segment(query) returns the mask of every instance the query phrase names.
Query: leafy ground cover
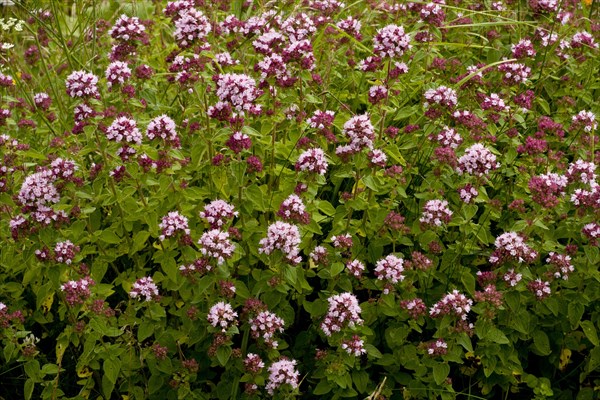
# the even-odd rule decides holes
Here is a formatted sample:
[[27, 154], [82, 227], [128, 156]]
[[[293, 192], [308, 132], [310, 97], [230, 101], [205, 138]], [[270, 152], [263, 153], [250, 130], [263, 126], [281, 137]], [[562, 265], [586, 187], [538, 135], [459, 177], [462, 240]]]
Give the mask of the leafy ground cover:
[[113, 2], [79, 0], [68, 4], [23, 2], [2, 8], [0, 95], [0, 398], [211, 399], [295, 398], [441, 399], [593, 399], [600, 393], [600, 250], [600, 190], [596, 177], [600, 80], [598, 1], [547, 0], [398, 2], [321, 0], [256, 2], [202, 0]]

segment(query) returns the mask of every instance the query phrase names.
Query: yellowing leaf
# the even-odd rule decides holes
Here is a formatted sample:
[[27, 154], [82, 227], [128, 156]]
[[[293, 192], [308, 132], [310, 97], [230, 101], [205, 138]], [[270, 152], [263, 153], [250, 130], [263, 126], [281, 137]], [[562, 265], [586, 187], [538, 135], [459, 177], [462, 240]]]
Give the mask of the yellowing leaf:
[[571, 354], [572, 354], [571, 350], [566, 348], [561, 351], [559, 363], [559, 370], [564, 371], [569, 363], [570, 363]]
[[82, 378], [86, 378], [92, 375], [93, 373], [93, 371], [87, 366], [83, 366], [82, 368], [78, 368], [77, 373], [78, 377]]
[[51, 293], [44, 299], [41, 305], [45, 315], [46, 314], [50, 311], [54, 298], [54, 293]]

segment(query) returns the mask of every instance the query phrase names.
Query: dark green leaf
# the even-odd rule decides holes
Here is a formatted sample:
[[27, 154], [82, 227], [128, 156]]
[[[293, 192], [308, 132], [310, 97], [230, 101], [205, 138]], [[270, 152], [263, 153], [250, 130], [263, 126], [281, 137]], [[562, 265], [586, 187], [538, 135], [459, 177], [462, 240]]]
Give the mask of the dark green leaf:
[[450, 366], [446, 363], [439, 363], [433, 366], [433, 374], [435, 382], [440, 386], [443, 382], [444, 383], [450, 372]]
[[600, 346], [600, 344], [597, 333], [596, 328], [592, 322], [588, 320], [584, 320], [586, 321], [581, 321], [580, 324], [582, 328], [584, 333], [590, 342], [595, 346]]

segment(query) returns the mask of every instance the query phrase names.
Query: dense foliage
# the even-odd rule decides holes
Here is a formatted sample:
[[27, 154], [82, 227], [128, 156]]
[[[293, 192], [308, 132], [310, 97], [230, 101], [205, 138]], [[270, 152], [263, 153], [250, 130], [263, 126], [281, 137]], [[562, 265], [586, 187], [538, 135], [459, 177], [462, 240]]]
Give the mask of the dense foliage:
[[319, 398], [415, 399], [420, 398], [593, 399], [600, 393], [600, 250], [600, 189], [596, 178], [600, 81], [598, 1], [546, 0], [401, 2], [369, 0], [343, 4], [337, 0], [273, 1], [201, 0], [113, 2], [81, 1], [38, 4], [26, 1], [2, 8], [0, 99], [0, 398], [186, 399]]

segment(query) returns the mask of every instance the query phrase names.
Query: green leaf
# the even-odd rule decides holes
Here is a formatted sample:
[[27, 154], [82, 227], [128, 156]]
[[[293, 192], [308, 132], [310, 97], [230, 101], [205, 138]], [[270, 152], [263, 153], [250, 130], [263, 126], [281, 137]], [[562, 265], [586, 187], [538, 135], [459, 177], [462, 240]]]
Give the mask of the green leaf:
[[103, 369], [104, 375], [113, 385], [116, 383], [121, 367], [121, 361], [118, 359], [111, 359], [109, 358], [104, 361], [103, 365]]
[[465, 269], [461, 275], [461, 281], [467, 292], [472, 295], [475, 291], [475, 286], [476, 280], [475, 278], [469, 269]]
[[365, 344], [364, 348], [368, 352], [366, 353], [374, 358], [380, 358], [382, 357], [382, 353], [374, 346], [370, 344]]
[[551, 349], [548, 337], [545, 332], [538, 330], [533, 333], [533, 344], [534, 348], [540, 355], [544, 356], [548, 355], [552, 352]]
[[328, 216], [332, 216], [336, 214], [336, 209], [332, 206], [330, 202], [324, 200], [318, 201], [317, 207], [319, 211]]
[[143, 341], [149, 337], [154, 333], [154, 324], [150, 321], [145, 321], [141, 323], [137, 333], [138, 341], [141, 342]]
[[440, 385], [444, 383], [450, 372], [450, 366], [446, 363], [439, 363], [433, 366], [433, 374], [436, 384]]
[[118, 237], [114, 231], [110, 230], [105, 230], [103, 231], [102, 231], [99, 237], [103, 242], [111, 244], [117, 244], [121, 243], [122, 239]]
[[101, 383], [102, 385], [102, 390], [104, 394], [105, 398], [110, 399], [113, 391], [114, 389], [115, 383], [110, 380], [107, 376], [108, 375], [104, 375], [103, 374]]
[[369, 380], [369, 376], [366, 371], [362, 370], [360, 371], [353, 371], [351, 375], [355, 386], [359, 393], [365, 393], [366, 391]]
[[588, 320], [587, 320], [579, 322], [581, 327], [582, 327], [584, 333], [590, 342], [595, 346], [600, 346], [600, 345], [597, 333], [596, 328], [592, 322]]
[[509, 344], [510, 342], [509, 340], [503, 332], [499, 329], [494, 326], [491, 326], [485, 336], [485, 338], [495, 343], [500, 344]]
[[577, 327], [583, 315], [585, 308], [581, 303], [575, 302], [570, 302], [568, 306], [568, 318], [570, 323], [573, 328]]
[[478, 210], [478, 206], [473, 204], [467, 204], [463, 206], [462, 212], [464, 217], [466, 221], [468, 221], [476, 214]]
[[326, 394], [330, 392], [332, 388], [331, 384], [326, 380], [322, 379], [317, 385], [311, 394], [316, 395], [322, 395]]
[[225, 366], [230, 357], [232, 353], [232, 351], [231, 347], [227, 346], [220, 346], [217, 350], [216, 355], [219, 362], [221, 366]]
[[30, 378], [28, 378], [25, 383], [24, 386], [24, 398], [25, 400], [29, 400], [32, 398], [34, 387], [34, 380]]
[[8, 365], [16, 348], [15, 344], [11, 341], [7, 341], [3, 350], [4, 358], [5, 363]]

